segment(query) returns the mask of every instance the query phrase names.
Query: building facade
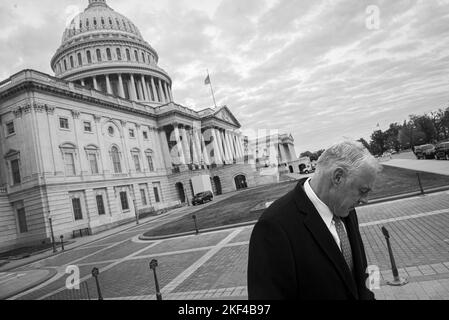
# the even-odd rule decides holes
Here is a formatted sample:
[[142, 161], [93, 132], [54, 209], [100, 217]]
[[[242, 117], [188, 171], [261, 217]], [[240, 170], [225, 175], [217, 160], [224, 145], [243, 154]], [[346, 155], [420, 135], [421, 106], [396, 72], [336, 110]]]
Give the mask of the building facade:
[[0, 162], [0, 250], [50, 239], [51, 231], [57, 237], [70, 238], [80, 230], [88, 230], [94, 233], [135, 219], [136, 212], [173, 207], [187, 202], [194, 195], [191, 179], [196, 176], [209, 176], [214, 194], [220, 194], [275, 181], [275, 177], [262, 176], [247, 160], [240, 123], [226, 106], [196, 111], [173, 102], [172, 81], [168, 74], [158, 66], [159, 55], [142, 37], [139, 31], [132, 22], [109, 7], [104, 0], [89, 0], [89, 6], [74, 19], [64, 33], [61, 45], [50, 62], [56, 76], [49, 75], [33, 70], [23, 70], [0, 83], [0, 152], [3, 158]]

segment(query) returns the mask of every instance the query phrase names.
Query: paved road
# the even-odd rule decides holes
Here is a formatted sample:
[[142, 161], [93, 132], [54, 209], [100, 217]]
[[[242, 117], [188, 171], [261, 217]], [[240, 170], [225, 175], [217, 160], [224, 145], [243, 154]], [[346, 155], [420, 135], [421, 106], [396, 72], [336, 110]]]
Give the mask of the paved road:
[[[87, 283], [91, 297], [96, 298], [95, 285], [90, 275], [93, 266], [100, 268], [100, 280], [103, 296], [107, 299], [154, 299], [155, 290], [153, 276], [148, 266], [149, 261], [154, 258], [160, 262], [157, 271], [164, 299], [247, 299], [246, 274], [248, 243], [252, 227], [244, 227], [187, 237], [148, 242], [139, 241], [135, 236], [147, 230], [148, 226], [140, 226], [130, 230], [121, 232], [106, 239], [91, 243], [66, 253], [17, 270], [16, 272], [44, 267], [54, 268], [59, 274], [46, 283], [14, 298], [19, 299], [69, 299], [75, 295], [64, 287], [67, 277], [65, 270], [68, 265], [75, 265], [79, 267], [82, 281]], [[369, 264], [376, 265], [381, 269], [381, 286], [379, 290], [374, 290], [378, 299], [449, 299], [449, 192], [435, 194], [363, 207], [358, 209], [362, 235], [366, 247]], [[385, 241], [380, 230], [380, 226], [386, 226], [392, 235], [392, 244], [400, 274], [409, 278], [410, 283], [403, 287], [394, 288], [385, 285], [385, 281], [392, 278]], [[164, 222], [160, 221], [153, 225], [156, 226]], [[76, 298], [87, 298], [82, 295]]]

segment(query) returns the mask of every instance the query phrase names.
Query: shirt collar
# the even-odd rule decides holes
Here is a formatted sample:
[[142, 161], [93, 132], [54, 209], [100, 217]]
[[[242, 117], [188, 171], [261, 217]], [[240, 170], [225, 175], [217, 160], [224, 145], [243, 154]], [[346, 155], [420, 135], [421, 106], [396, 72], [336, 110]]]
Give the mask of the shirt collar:
[[332, 225], [333, 219], [333, 214], [327, 205], [323, 202], [319, 198], [315, 193], [310, 185], [310, 182], [311, 178], [308, 178], [304, 184], [304, 189], [306, 193], [306, 194], [311, 201], [315, 207], [328, 228]]

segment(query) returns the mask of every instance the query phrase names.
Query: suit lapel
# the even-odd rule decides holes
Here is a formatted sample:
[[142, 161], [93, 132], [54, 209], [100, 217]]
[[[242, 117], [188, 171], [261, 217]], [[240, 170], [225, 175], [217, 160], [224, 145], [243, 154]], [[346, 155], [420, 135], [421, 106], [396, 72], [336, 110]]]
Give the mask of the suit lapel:
[[[355, 298], [358, 298], [356, 283], [355, 282], [340, 250], [334, 239], [313, 204], [308, 198], [303, 188], [303, 183], [306, 181], [302, 179], [295, 189], [295, 201], [299, 210], [306, 215], [304, 222], [305, 225], [312, 235], [314, 239], [329, 258], [343, 280], [344, 282]], [[350, 237], [351, 244], [354, 243]]]

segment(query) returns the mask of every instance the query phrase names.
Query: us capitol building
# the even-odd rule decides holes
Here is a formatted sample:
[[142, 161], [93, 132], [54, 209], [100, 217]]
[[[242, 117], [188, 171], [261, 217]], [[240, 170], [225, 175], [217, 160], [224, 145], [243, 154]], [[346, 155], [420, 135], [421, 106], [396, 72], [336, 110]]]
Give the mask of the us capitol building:
[[[142, 37], [136, 26], [127, 18], [111, 9], [104, 0], [89, 0], [89, 6], [74, 19], [64, 32], [61, 45], [50, 61], [55, 77], [33, 70], [24, 70], [0, 82], [0, 150], [2, 158], [0, 162], [0, 250], [50, 239], [52, 229], [56, 238], [63, 234], [66, 240], [84, 229], [94, 233], [135, 219], [136, 213], [173, 207], [187, 202], [197, 192], [211, 189], [216, 195], [274, 181], [272, 176], [262, 176], [248, 161], [248, 142], [240, 131], [241, 125], [226, 106], [197, 111], [174, 103], [171, 77], [158, 66], [159, 55]], [[280, 143], [275, 148], [291, 150], [291, 144], [284, 146]]]

